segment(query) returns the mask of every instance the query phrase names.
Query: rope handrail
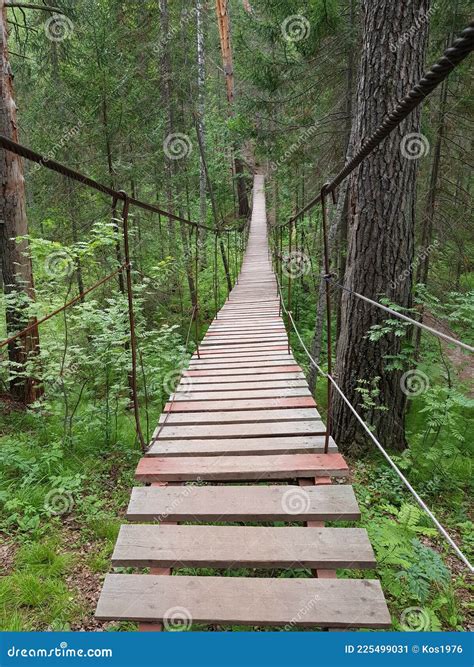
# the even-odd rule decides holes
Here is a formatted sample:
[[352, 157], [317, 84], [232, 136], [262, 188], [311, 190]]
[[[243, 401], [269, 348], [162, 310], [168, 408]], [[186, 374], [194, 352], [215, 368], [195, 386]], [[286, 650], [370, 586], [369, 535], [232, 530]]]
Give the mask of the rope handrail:
[[114, 277], [129, 266], [127, 262], [122, 262], [124, 263], [114, 271], [101, 279], [69, 301], [60, 307], [41, 318], [36, 320], [19, 332], [0, 342], [0, 349], [14, 341], [18, 338], [25, 335], [37, 327], [76, 303], [88, 294]]
[[472, 353], [474, 353], [474, 347], [427, 325], [397, 311], [348, 288], [337, 282], [331, 282], [331, 276], [324, 276], [324, 279], [331, 284], [338, 287], [342, 290], [364, 301], [381, 309], [398, 318], [408, 322], [433, 334]]
[[280, 284], [277, 276], [277, 282], [282, 308], [287, 315], [304, 350], [310, 361], [322, 376], [328, 379], [328, 380], [339, 394], [353, 414], [395, 472], [413, 496], [418, 504], [429, 517], [440, 533], [447, 541], [458, 556], [471, 572], [474, 572], [474, 568], [468, 559], [451, 537], [449, 534], [403, 474], [396, 464], [365, 422], [345, 395], [332, 375], [324, 371], [314, 359], [308, 350], [294, 321], [291, 311], [287, 310], [284, 302]]
[[[445, 79], [469, 54], [474, 48], [474, 21], [471, 21], [452, 45], [445, 50], [443, 56], [435, 63], [431, 67], [420, 80], [385, 117], [380, 125], [363, 143], [357, 152], [330, 182], [324, 185], [323, 189], [325, 194], [335, 194], [336, 189], [346, 177], [351, 174], [379, 144]], [[322, 200], [322, 191], [286, 222], [278, 226], [285, 227], [291, 224], [301, 217]]]
[[[116, 200], [125, 201], [126, 197], [124, 191], [118, 191], [67, 166], [57, 161], [47, 158], [27, 147], [10, 139], [5, 136], [0, 134], [0, 147], [28, 160], [36, 163], [46, 168], [69, 178], [109, 196]], [[133, 197], [128, 197], [129, 204], [150, 212], [156, 213], [174, 221], [183, 223], [193, 227], [219, 233], [215, 228], [192, 221], [164, 210], [155, 205], [143, 201]]]

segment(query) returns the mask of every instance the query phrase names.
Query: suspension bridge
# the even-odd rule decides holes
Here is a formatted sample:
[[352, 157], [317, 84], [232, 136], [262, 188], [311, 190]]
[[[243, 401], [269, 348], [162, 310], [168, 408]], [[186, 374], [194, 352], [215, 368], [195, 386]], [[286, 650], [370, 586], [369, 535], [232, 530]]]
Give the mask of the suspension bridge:
[[[129, 207], [137, 207], [195, 229], [204, 226], [115, 190], [0, 134], [0, 147], [73, 180], [123, 203], [123, 264], [64, 305], [1, 342], [0, 347], [23, 344], [39, 325], [74, 305], [81, 297], [116, 277], [119, 272], [125, 272], [130, 326], [131, 386], [137, 437], [145, 453], [136, 470], [137, 486], [133, 490], [126, 516], [129, 523], [122, 525], [112, 558], [112, 566], [136, 569], [137, 574], [107, 574], [97, 606], [96, 617], [103, 620], [128, 620], [140, 623], [142, 631], [173, 629], [176, 625], [265, 626], [288, 629], [303, 627], [336, 628], [388, 628], [392, 622], [379, 581], [368, 578], [338, 578], [335, 571], [373, 569], [377, 563], [365, 528], [327, 527], [325, 522], [360, 520], [360, 513], [351, 484], [331, 482], [344, 480], [350, 472], [331, 435], [331, 391], [337, 391], [367, 434], [461, 560], [473, 571], [472, 565], [420, 497], [342, 391], [331, 372], [331, 277], [327, 237], [326, 200], [349, 174], [423, 101], [474, 48], [474, 24], [470, 24], [453, 44], [386, 117], [341, 171], [283, 226], [289, 228], [289, 242], [298, 220], [320, 202], [324, 249], [324, 279], [326, 283], [328, 348], [326, 373], [311, 356], [284, 301], [272, 260], [282, 242], [281, 229], [274, 229], [270, 252], [263, 174], [254, 176], [252, 216], [247, 246], [238, 280], [198, 346], [174, 393], [169, 398], [148, 448], [141, 429], [137, 387], [137, 355], [128, 228]], [[324, 425], [301, 368], [293, 357], [283, 319], [285, 313], [311, 363], [327, 378], [329, 410]], [[473, 347], [353, 291], [351, 295], [473, 353]], [[226, 230], [205, 227], [215, 234], [216, 248]], [[281, 576], [296, 569], [309, 576]]]
[[[269, 256], [263, 175], [256, 175], [254, 183], [253, 209], [248, 244], [239, 280], [208, 331], [165, 409], [148, 451], [138, 464], [135, 480], [152, 485], [134, 488], [126, 516], [132, 523], [121, 528], [112, 558], [113, 567], [151, 568], [151, 574], [108, 574], [95, 613], [102, 620], [126, 619], [151, 623], [173, 624], [177, 618], [185, 622], [259, 626], [390, 627], [390, 616], [379, 582], [372, 579], [337, 579], [335, 569], [373, 568], [376, 561], [365, 529], [324, 527], [324, 521], [359, 519], [360, 513], [351, 485], [331, 485], [331, 477], [347, 477], [348, 467], [331, 438], [329, 451], [324, 454], [326, 430], [302, 372], [291, 352], [280, 312], [278, 288]], [[167, 576], [178, 568], [253, 569], [253, 576]], [[267, 573], [292, 568], [312, 569], [314, 578], [281, 578]], [[267, 526], [275, 522], [303, 522], [307, 526]], [[255, 576], [259, 570], [265, 570], [265, 576]]]

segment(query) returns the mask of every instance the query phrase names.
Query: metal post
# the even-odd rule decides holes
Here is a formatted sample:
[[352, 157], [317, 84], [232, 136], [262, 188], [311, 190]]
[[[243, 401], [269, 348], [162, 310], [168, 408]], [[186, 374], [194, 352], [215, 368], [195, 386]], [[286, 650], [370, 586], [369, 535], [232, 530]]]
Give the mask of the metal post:
[[126, 265], [125, 267], [128, 304], [130, 335], [130, 344], [132, 367], [132, 372], [131, 376], [132, 382], [132, 396], [137, 435], [141, 447], [144, 452], [146, 451], [146, 445], [141, 428], [137, 386], [137, 351], [135, 322], [133, 302], [133, 294], [129, 240], [128, 220], [129, 206], [129, 197], [123, 190], [124, 200], [122, 215], [123, 227], [124, 252]]
[[199, 341], [199, 293], [198, 289], [199, 283], [199, 236], [198, 231], [199, 230], [195, 229], [195, 295], [196, 299], [194, 315], [195, 325], [195, 337], [196, 351], [199, 360], [200, 358]]
[[327, 184], [325, 184], [321, 190], [322, 222], [323, 235], [325, 283], [326, 301], [327, 340], [327, 367], [328, 371], [327, 386], [327, 419], [325, 439], [324, 453], [328, 453], [329, 441], [332, 423], [332, 384], [330, 378], [332, 375], [332, 353], [331, 330], [331, 310], [330, 287], [329, 278], [330, 280], [330, 261], [327, 222], [326, 197], [327, 191]]
[[215, 312], [215, 316], [217, 320], [218, 314], [218, 238], [216, 233], [214, 236], [215, 243], [214, 250], [214, 294]]

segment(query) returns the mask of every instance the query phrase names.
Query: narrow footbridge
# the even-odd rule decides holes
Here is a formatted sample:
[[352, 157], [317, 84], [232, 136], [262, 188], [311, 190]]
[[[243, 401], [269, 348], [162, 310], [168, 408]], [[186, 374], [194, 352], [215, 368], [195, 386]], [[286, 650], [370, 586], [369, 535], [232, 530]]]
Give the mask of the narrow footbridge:
[[254, 177], [253, 211], [248, 244], [238, 282], [210, 328], [166, 407], [146, 455], [139, 462], [135, 478], [144, 484], [133, 489], [127, 513], [128, 524], [122, 525], [112, 558], [113, 567], [134, 568], [137, 574], [107, 574], [96, 612], [97, 619], [140, 621], [142, 630], [173, 629], [176, 625], [207, 624], [285, 628], [311, 627], [330, 628], [390, 628], [390, 617], [379, 581], [368, 578], [336, 578], [336, 570], [361, 570], [375, 567], [374, 555], [365, 528], [324, 527], [324, 521], [357, 521], [361, 516], [351, 485], [330, 482], [348, 475], [348, 467], [332, 438], [325, 454], [325, 429], [302, 371], [292, 356], [280, 310], [277, 284], [269, 257], [263, 175]]

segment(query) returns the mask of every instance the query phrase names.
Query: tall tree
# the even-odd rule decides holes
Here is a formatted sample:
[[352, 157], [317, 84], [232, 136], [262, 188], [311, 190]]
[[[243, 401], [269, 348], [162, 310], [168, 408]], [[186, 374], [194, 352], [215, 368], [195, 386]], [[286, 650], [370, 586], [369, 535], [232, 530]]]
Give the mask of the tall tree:
[[[229, 114], [233, 117], [234, 111], [235, 87], [231, 35], [230, 18], [228, 8], [228, 0], [216, 0], [216, 10], [219, 32], [223, 65], [225, 74], [227, 97], [229, 108]], [[234, 168], [237, 181], [237, 189], [239, 216], [247, 217], [249, 213], [249, 206], [244, 176], [244, 172], [242, 160], [235, 153], [234, 158]]]
[[[7, 297], [6, 320], [8, 334], [12, 334], [36, 322], [35, 318], [28, 317], [28, 303], [35, 300], [35, 294], [32, 265], [27, 238], [28, 230], [23, 165], [19, 157], [11, 152], [0, 150], [0, 253], [4, 290]], [[41, 390], [35, 378], [28, 375], [27, 368], [27, 361], [39, 353], [39, 334], [37, 326], [33, 326], [30, 332], [9, 344], [8, 353], [13, 378], [10, 384], [11, 394], [18, 400], [27, 404], [33, 402], [40, 394]], [[12, 140], [18, 142], [18, 127], [13, 82], [13, 73], [9, 61], [7, 15], [5, 0], [0, 0], [0, 133]]]
[[[414, 250], [415, 189], [417, 164], [404, 153], [402, 140], [407, 133], [418, 132], [420, 127], [420, 108], [410, 115], [359, 168], [350, 178], [348, 208], [348, 249], [344, 283], [346, 290], [354, 290], [376, 300], [384, 294], [402, 307], [411, 306], [411, 280], [400, 280], [399, 276], [412, 270]], [[395, 3], [390, 0], [362, 0], [361, 6], [363, 27], [362, 51], [358, 79], [354, 140], [355, 152], [391, 108], [422, 76], [427, 34], [427, 21], [419, 21], [420, 16], [427, 16], [429, 0], [416, 0], [411, 3]], [[341, 328], [338, 342], [336, 375], [343, 391], [354, 406], [361, 403], [357, 387], [362, 382], [375, 382], [379, 391], [373, 393], [374, 405], [365, 415], [376, 427], [378, 435], [385, 445], [400, 449], [405, 447], [404, 422], [406, 397], [401, 385], [401, 372], [387, 369], [386, 355], [396, 355], [400, 352], [401, 339], [393, 335], [387, 335], [375, 343], [366, 338], [370, 327], [386, 319], [378, 309], [361, 301], [345, 290], [341, 301]], [[367, 441], [357, 426], [357, 422], [339, 395], [334, 395], [334, 434], [340, 446], [347, 447]]]
[[[197, 40], [197, 55], [198, 75], [197, 79], [198, 91], [198, 109], [197, 130], [200, 136], [202, 145], [205, 146], [205, 48], [202, 0], [196, 0], [196, 18]], [[203, 160], [201, 155], [200, 160], [199, 191], [200, 193], [200, 223], [206, 225], [207, 210], [206, 195], [206, 174]], [[201, 230], [201, 239], [205, 239], [205, 230]]]

